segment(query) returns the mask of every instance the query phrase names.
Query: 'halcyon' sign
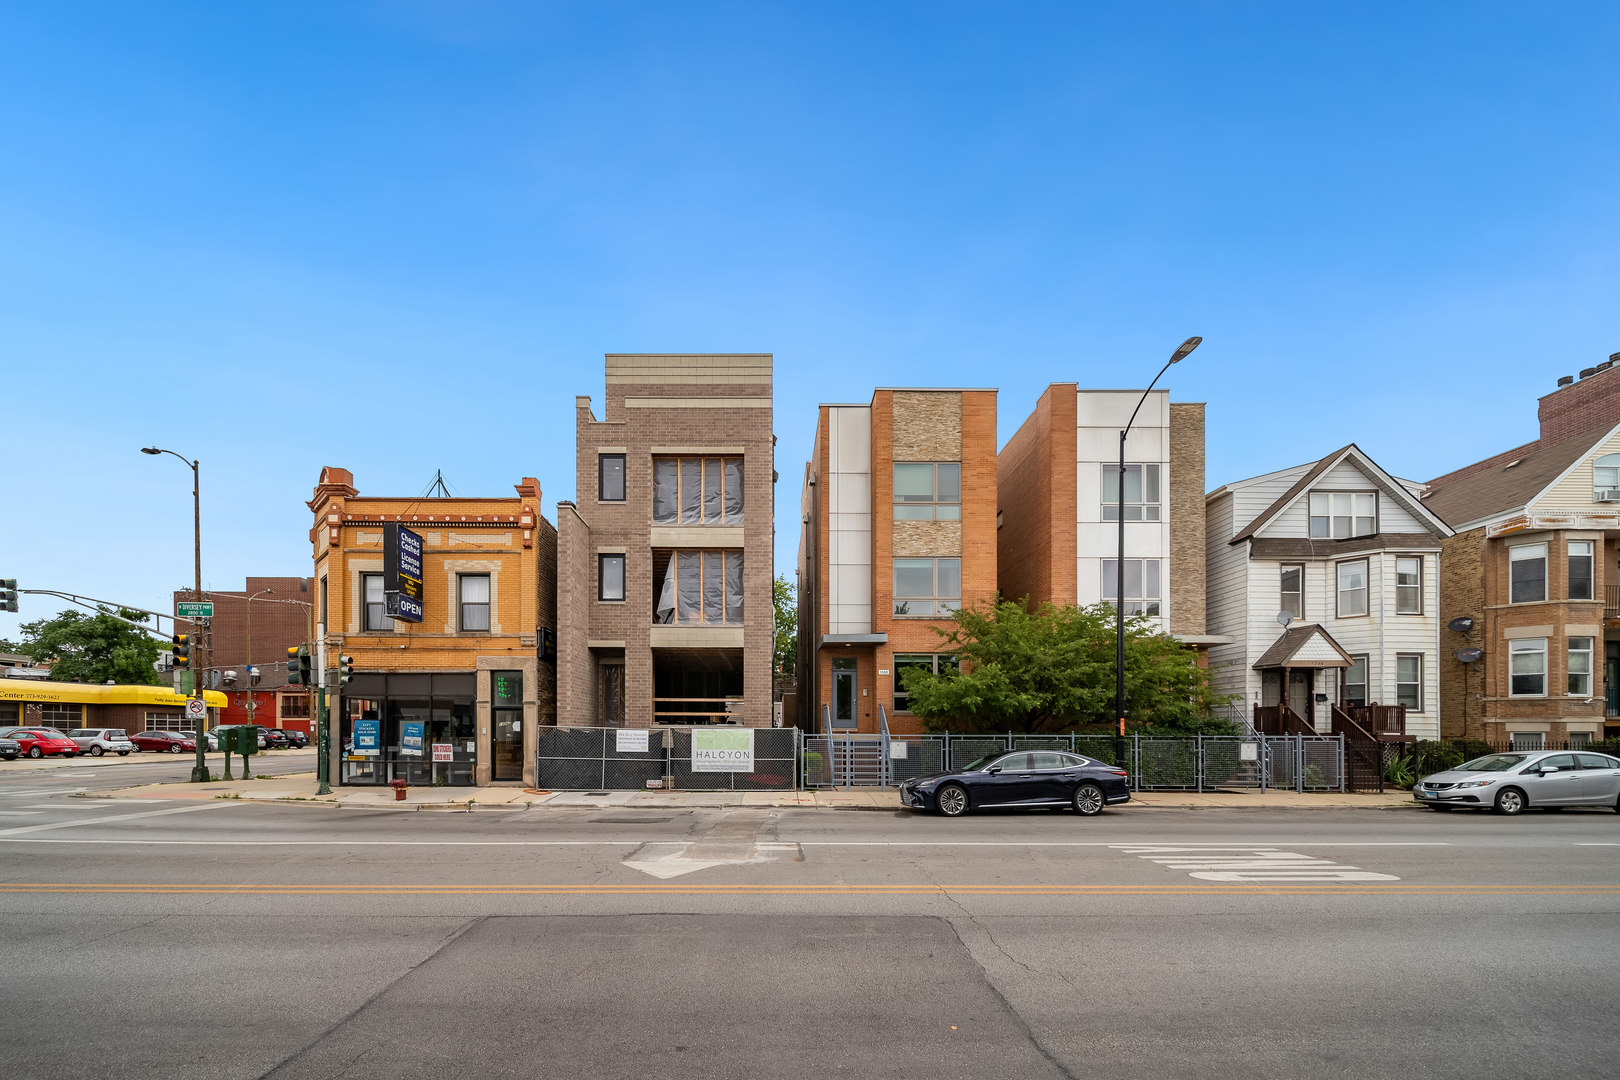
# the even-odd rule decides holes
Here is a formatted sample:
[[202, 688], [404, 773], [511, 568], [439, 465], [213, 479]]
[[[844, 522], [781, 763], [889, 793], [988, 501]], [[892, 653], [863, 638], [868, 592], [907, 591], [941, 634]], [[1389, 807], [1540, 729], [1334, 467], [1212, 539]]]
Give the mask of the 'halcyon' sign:
[[754, 731], [750, 729], [695, 729], [691, 736], [692, 772], [754, 772]]
[[418, 623], [423, 620], [422, 553], [422, 540], [419, 534], [397, 523], [384, 523], [384, 585], [386, 614], [390, 617]]

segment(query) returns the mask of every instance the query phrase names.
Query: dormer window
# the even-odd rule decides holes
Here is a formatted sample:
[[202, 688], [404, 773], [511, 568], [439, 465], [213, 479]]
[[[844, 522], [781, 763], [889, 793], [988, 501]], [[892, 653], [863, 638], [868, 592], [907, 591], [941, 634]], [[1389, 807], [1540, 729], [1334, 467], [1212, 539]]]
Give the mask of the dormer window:
[[1620, 502], [1620, 453], [1602, 455], [1594, 460], [1593, 468], [1594, 501]]
[[1375, 534], [1376, 530], [1377, 493], [1333, 492], [1312, 492], [1309, 497], [1309, 534], [1311, 538], [1344, 539]]

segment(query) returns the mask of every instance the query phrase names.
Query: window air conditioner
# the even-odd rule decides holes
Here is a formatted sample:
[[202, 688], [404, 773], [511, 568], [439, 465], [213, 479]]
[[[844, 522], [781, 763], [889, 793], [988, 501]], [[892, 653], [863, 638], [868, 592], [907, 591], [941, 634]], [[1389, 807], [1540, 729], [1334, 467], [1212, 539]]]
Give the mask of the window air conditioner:
[[1598, 489], [1594, 491], [1594, 501], [1599, 502], [1615, 502], [1620, 503], [1620, 489]]

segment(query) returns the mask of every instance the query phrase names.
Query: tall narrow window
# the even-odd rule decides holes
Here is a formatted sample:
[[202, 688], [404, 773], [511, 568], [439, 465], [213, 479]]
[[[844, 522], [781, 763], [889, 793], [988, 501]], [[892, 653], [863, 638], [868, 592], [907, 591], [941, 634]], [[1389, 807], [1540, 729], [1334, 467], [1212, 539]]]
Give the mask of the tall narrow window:
[[1368, 702], [1368, 674], [1369, 664], [1367, 656], [1354, 657], [1350, 667], [1345, 670], [1345, 703], [1350, 706], [1365, 706]]
[[1309, 535], [1313, 538], [1344, 539], [1376, 533], [1377, 493], [1327, 492], [1313, 492], [1309, 497]]
[[599, 554], [599, 572], [598, 576], [599, 588], [598, 599], [604, 601], [622, 601], [626, 599], [625, 590], [625, 555], [621, 553], [614, 554]]
[[1291, 614], [1295, 620], [1302, 620], [1304, 616], [1304, 567], [1300, 565], [1284, 565], [1281, 569], [1281, 597], [1279, 611]]
[[[1124, 579], [1124, 610], [1127, 615], [1159, 616], [1161, 612], [1161, 564], [1159, 560], [1126, 559]], [[1117, 559], [1103, 559], [1102, 564], [1102, 599], [1111, 604], [1117, 604], [1119, 599], [1118, 588]]]
[[1356, 560], [1337, 564], [1337, 615], [1341, 618], [1368, 615], [1368, 560]]
[[599, 485], [598, 500], [603, 501], [624, 501], [626, 497], [625, 490], [625, 478], [626, 456], [622, 454], [599, 454]]
[[320, 621], [323, 626], [330, 626], [328, 578], [324, 575], [320, 578], [319, 587], [319, 599]]
[[892, 560], [894, 577], [893, 600], [893, 613], [898, 616], [947, 617], [961, 604], [961, 560], [957, 558], [897, 558]]
[[1514, 639], [1509, 642], [1510, 672], [1510, 696], [1546, 696], [1546, 639]]
[[458, 580], [460, 616], [460, 630], [470, 632], [487, 632], [490, 628], [490, 577], [486, 574], [462, 574]]
[[1568, 598], [1574, 600], [1591, 600], [1594, 596], [1594, 543], [1590, 541], [1569, 541], [1568, 546]]
[[364, 615], [363, 629], [367, 631], [386, 631], [392, 629], [392, 620], [385, 616], [385, 600], [382, 574], [361, 574], [363, 595]]
[[1398, 654], [1396, 658], [1396, 703], [1405, 706], [1409, 711], [1422, 712], [1422, 654]]
[[1510, 602], [1515, 603], [1546, 601], [1547, 597], [1546, 583], [1547, 575], [1547, 544], [1516, 545], [1510, 549]]
[[[1160, 465], [1155, 463], [1143, 464], [1126, 464], [1124, 474], [1124, 518], [1128, 521], [1159, 521], [1161, 516], [1160, 483]], [[1120, 470], [1117, 464], [1103, 463], [1102, 467], [1102, 496], [1101, 516], [1103, 521], [1118, 521], [1120, 514]]]
[[742, 457], [661, 457], [654, 460], [653, 522], [662, 525], [739, 525], [743, 523], [744, 499], [744, 462]]
[[1568, 641], [1567, 691], [1570, 696], [1586, 698], [1592, 697], [1593, 678], [1593, 639], [1589, 637], [1570, 637]]
[[1396, 614], [1423, 614], [1422, 588], [1422, 559], [1418, 557], [1396, 557]]
[[961, 518], [961, 464], [956, 462], [934, 463], [896, 462], [894, 466], [894, 516], [896, 520], [956, 520]]

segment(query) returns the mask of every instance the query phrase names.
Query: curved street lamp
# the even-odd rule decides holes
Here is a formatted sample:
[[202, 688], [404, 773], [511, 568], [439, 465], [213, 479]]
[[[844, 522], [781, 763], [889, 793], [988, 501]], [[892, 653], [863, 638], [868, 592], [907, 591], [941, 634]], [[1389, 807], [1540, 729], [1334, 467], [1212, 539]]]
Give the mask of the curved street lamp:
[[[151, 446], [140, 449], [143, 454], [152, 455], [169, 454], [187, 464], [193, 470], [194, 484], [193, 492], [194, 510], [194, 599], [202, 600], [200, 549], [200, 473], [199, 460], [189, 459], [171, 450]], [[206, 720], [199, 723], [196, 735], [196, 757], [191, 776], [192, 782], [206, 782], [209, 778], [205, 757], [206, 741], [205, 736]], [[202, 692], [198, 673], [202, 665], [192, 664], [193, 689], [200, 697]]]
[[1118, 723], [1118, 734], [1116, 738], [1116, 761], [1122, 764], [1124, 759], [1125, 711], [1124, 671], [1125, 663], [1125, 599], [1124, 595], [1125, 565], [1125, 525], [1124, 502], [1126, 469], [1125, 460], [1126, 438], [1142, 406], [1158, 381], [1171, 366], [1179, 362], [1200, 345], [1203, 339], [1197, 335], [1185, 340], [1175, 351], [1143, 393], [1124, 428], [1119, 432], [1119, 454], [1116, 509], [1118, 532], [1118, 543], [1114, 585], [1116, 613], [1116, 677], [1115, 712]]

